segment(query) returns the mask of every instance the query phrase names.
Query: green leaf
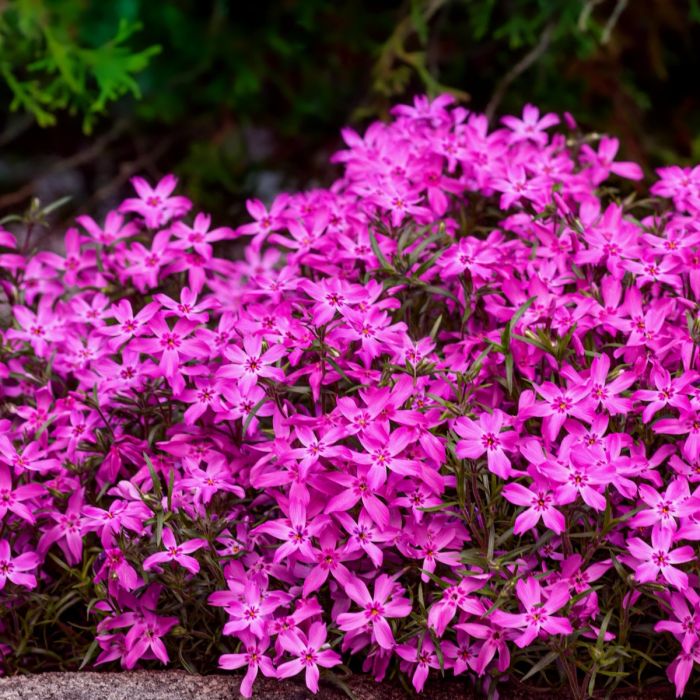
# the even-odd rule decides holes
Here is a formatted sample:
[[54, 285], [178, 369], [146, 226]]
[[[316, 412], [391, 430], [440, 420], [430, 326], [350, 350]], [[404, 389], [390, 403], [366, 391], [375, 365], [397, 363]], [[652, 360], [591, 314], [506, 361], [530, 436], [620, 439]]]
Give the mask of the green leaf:
[[371, 247], [377, 259], [385, 270], [394, 272], [396, 271], [386, 258], [380, 248], [373, 227], [369, 226], [369, 235]]
[[255, 405], [251, 410], [247, 416], [244, 422], [242, 427], [242, 431], [243, 435], [245, 435], [250, 424], [253, 419], [257, 413], [264, 404], [270, 400], [269, 396], [265, 396], [259, 401]]
[[531, 668], [525, 676], [521, 679], [523, 682], [527, 680], [544, 669], [559, 657], [559, 652], [555, 651], [551, 651], [546, 655], [538, 662], [534, 665]]
[[143, 456], [145, 460], [153, 483], [153, 488], [156, 495], [159, 500], [162, 498], [162, 489], [160, 479], [148, 454], [144, 452]]

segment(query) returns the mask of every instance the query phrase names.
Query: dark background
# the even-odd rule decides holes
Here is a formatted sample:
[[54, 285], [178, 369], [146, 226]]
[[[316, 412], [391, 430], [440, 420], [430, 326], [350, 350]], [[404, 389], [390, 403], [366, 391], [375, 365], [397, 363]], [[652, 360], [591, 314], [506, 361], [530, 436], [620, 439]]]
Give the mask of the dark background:
[[571, 111], [585, 129], [609, 132], [622, 138], [623, 157], [639, 161], [647, 170], [671, 162], [688, 163], [700, 160], [700, 107], [697, 87], [700, 70], [700, 3], [696, 0], [353, 0], [256, 0], [0, 0], [0, 216], [24, 211], [34, 195], [45, 204], [68, 194], [73, 198], [60, 209], [59, 225], [79, 211], [101, 214], [128, 191], [128, 177], [137, 173], [153, 178], [173, 170], [181, 179], [182, 189], [200, 207], [233, 224], [243, 219], [246, 196], [268, 199], [279, 191], [328, 183], [335, 171], [327, 157], [340, 146], [339, 129], [348, 123], [360, 129], [371, 119], [386, 118], [391, 105], [420, 93], [452, 92], [471, 109], [498, 115], [519, 111], [529, 101], [546, 110]]

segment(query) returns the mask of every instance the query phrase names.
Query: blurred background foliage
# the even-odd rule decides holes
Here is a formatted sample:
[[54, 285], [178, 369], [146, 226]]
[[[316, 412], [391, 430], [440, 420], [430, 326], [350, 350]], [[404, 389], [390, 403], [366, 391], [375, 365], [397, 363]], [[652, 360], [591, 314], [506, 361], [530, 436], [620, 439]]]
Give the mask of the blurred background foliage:
[[486, 111], [494, 120], [503, 113], [521, 111], [524, 102], [534, 102], [548, 110], [571, 111], [585, 128], [610, 132], [622, 138], [626, 158], [634, 158], [649, 169], [668, 162], [700, 161], [700, 96], [696, 83], [700, 57], [700, 0], [289, 0], [0, 0], [0, 214], [23, 208], [33, 195], [47, 201], [72, 194], [73, 210], [101, 212], [125, 192], [129, 177], [138, 172], [153, 177], [174, 170], [197, 205], [229, 220], [239, 218], [246, 195], [268, 198], [281, 189], [310, 186], [332, 175], [326, 159], [339, 145], [339, 127], [385, 117], [391, 104], [421, 92], [450, 91], [471, 110]]

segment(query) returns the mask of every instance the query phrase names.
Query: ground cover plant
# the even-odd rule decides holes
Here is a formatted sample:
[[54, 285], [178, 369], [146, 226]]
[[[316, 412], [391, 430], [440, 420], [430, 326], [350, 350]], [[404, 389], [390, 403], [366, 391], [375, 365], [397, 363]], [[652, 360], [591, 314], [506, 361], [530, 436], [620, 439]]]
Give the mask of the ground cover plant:
[[252, 222], [231, 229], [194, 210], [171, 175], [154, 184], [134, 177], [135, 194], [100, 221], [82, 215], [65, 234], [65, 255], [33, 248], [47, 211], [35, 207], [0, 233], [3, 331], [0, 349], [0, 650], [5, 673], [92, 667], [180, 666], [190, 671], [243, 670], [242, 694], [250, 695], [257, 673], [284, 679], [301, 674], [314, 692], [321, 676], [340, 685], [348, 673], [364, 671], [379, 680], [397, 677], [420, 691], [430, 675], [458, 674], [492, 694], [502, 679], [567, 689], [577, 697], [670, 678], [681, 695], [700, 657], [698, 551], [700, 493], [700, 400], [697, 395], [700, 275], [700, 170], [668, 166], [645, 196], [639, 165], [617, 160], [618, 140], [580, 133], [571, 115], [543, 114], [531, 104], [496, 127], [444, 97], [395, 107], [391, 123], [374, 123], [363, 135], [345, 129], [346, 148], [333, 157], [343, 171], [332, 187], [247, 203]]

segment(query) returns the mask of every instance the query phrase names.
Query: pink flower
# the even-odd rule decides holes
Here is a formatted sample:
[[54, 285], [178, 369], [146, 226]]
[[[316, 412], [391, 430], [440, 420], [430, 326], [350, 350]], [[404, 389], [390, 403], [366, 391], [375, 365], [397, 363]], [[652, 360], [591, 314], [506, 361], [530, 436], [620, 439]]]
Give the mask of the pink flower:
[[659, 574], [669, 583], [683, 592], [688, 586], [688, 575], [674, 566], [692, 560], [695, 556], [693, 548], [689, 546], [684, 546], [671, 550], [675, 532], [668, 528], [653, 528], [651, 535], [651, 545], [636, 537], [628, 539], [627, 546], [628, 550], [640, 563], [634, 567], [634, 578], [640, 583], [656, 581]]
[[41, 561], [39, 556], [33, 552], [26, 552], [12, 558], [10, 543], [3, 538], [0, 542], [0, 591], [4, 588], [8, 580], [12, 583], [31, 589], [35, 588], [37, 584], [36, 578], [33, 574], [25, 573], [37, 568]]
[[356, 577], [344, 585], [344, 589], [348, 596], [358, 605], [363, 608], [363, 612], [347, 613], [341, 613], [337, 619], [340, 629], [348, 631], [369, 625], [373, 637], [382, 648], [391, 649], [395, 643], [392, 631], [386, 618], [401, 618], [409, 615], [412, 608], [410, 601], [406, 598], [394, 596], [395, 580], [388, 575], [382, 574], [375, 580], [374, 595], [372, 596], [364, 583]]
[[276, 677], [276, 672], [271, 659], [264, 653], [269, 645], [269, 639], [265, 637], [259, 640], [252, 635], [241, 633], [241, 638], [245, 647], [245, 653], [224, 654], [219, 657], [219, 667], [228, 670], [234, 670], [247, 665], [247, 669], [240, 686], [240, 692], [243, 697], [248, 698], [252, 697], [252, 687], [259, 670], [267, 677]]
[[130, 301], [122, 299], [111, 307], [109, 315], [113, 316], [118, 323], [114, 325], [103, 326], [99, 332], [112, 337], [111, 346], [116, 349], [133, 338], [142, 335], [147, 331], [148, 323], [159, 310], [160, 306], [157, 302], [151, 302], [145, 306], [134, 316]]
[[206, 259], [211, 259], [213, 252], [212, 243], [236, 237], [233, 230], [227, 227], [221, 227], [210, 231], [211, 216], [200, 212], [195, 218], [192, 228], [181, 221], [176, 221], [171, 227], [171, 231], [179, 240], [174, 246], [185, 248], [193, 248], [196, 253]]
[[180, 196], [171, 196], [177, 184], [177, 179], [174, 175], [168, 174], [153, 188], [141, 177], [134, 177], [130, 180], [139, 197], [124, 200], [119, 209], [120, 212], [132, 212], [141, 216], [149, 228], [155, 229], [164, 225], [170, 220], [184, 215], [192, 207], [191, 203], [187, 198]]
[[188, 555], [202, 548], [208, 548], [207, 541], [201, 538], [196, 538], [177, 544], [174, 534], [170, 528], [164, 528], [162, 534], [163, 545], [166, 547], [165, 551], [155, 553], [146, 558], [143, 563], [143, 568], [147, 571], [156, 568], [158, 564], [169, 562], [174, 562], [179, 564], [193, 574], [199, 573], [200, 567], [199, 562], [193, 557]]
[[691, 498], [688, 482], [682, 477], [677, 477], [671, 481], [663, 495], [647, 484], [640, 484], [639, 489], [639, 496], [648, 507], [631, 518], [629, 522], [631, 527], [642, 527], [651, 526], [670, 529], [675, 531], [677, 527], [677, 518], [685, 518], [698, 512], [698, 503], [697, 498]]
[[515, 589], [517, 596], [526, 612], [517, 614], [496, 610], [492, 615], [495, 622], [503, 627], [522, 629], [522, 633], [514, 640], [516, 645], [522, 648], [527, 646], [540, 634], [570, 634], [574, 631], [567, 617], [556, 616], [552, 614], [567, 604], [571, 598], [568, 584], [556, 584], [549, 589], [546, 595], [537, 579], [530, 577], [525, 580], [521, 579], [517, 582]]
[[260, 247], [267, 236], [272, 232], [282, 229], [285, 225], [286, 219], [283, 215], [287, 207], [289, 199], [288, 195], [282, 194], [277, 197], [268, 211], [260, 200], [254, 199], [246, 200], [246, 207], [250, 215], [255, 219], [255, 223], [246, 224], [240, 227], [236, 230], [236, 234], [253, 235], [251, 246], [256, 249]]
[[649, 422], [657, 412], [667, 406], [671, 406], [685, 412], [691, 411], [692, 407], [685, 389], [696, 379], [697, 374], [693, 372], [685, 372], [682, 377], [672, 380], [669, 372], [662, 367], [656, 367], [652, 373], [652, 378], [657, 390], [638, 390], [634, 395], [635, 399], [649, 402], [645, 408], [642, 415], [644, 422]]
[[53, 543], [57, 542], [64, 554], [68, 563], [74, 565], [81, 562], [84, 544], [83, 540], [84, 524], [81, 514], [84, 498], [84, 489], [78, 489], [69, 499], [65, 513], [54, 510], [47, 514], [55, 521], [55, 525], [45, 530], [39, 540], [38, 550], [41, 555], [45, 554]]
[[495, 409], [492, 414], [482, 413], [479, 417], [479, 424], [466, 417], [457, 418], [452, 428], [464, 439], [457, 441], [455, 452], [459, 458], [476, 459], [487, 453], [488, 470], [505, 480], [512, 474], [511, 463], [505, 452], [514, 450], [518, 437], [516, 432], [512, 431], [501, 432], [505, 417], [502, 411]]
[[436, 669], [441, 668], [441, 663], [436, 653], [435, 646], [429, 635], [425, 635], [420, 641], [417, 640], [410, 644], [402, 644], [396, 647], [396, 654], [407, 662], [417, 664], [412, 677], [412, 681], [415, 691], [420, 693], [423, 689], [431, 668]]
[[156, 658], [164, 664], [169, 663], [169, 657], [164, 643], [161, 638], [166, 634], [178, 623], [178, 619], [174, 617], [161, 617], [150, 611], [144, 611], [142, 618], [131, 627], [124, 640], [127, 654], [124, 658], [124, 666], [128, 669], [132, 669], [141, 657]]
[[[0, 465], [0, 522], [3, 521], [8, 510], [31, 524], [36, 522], [35, 515], [24, 502], [37, 498], [46, 493], [46, 489], [42, 484], [36, 483], [30, 483], [13, 488], [10, 470], [5, 465]], [[0, 441], [0, 449], [3, 445]]]
[[501, 122], [514, 132], [508, 136], [511, 143], [517, 143], [524, 140], [531, 140], [541, 146], [545, 145], [548, 141], [548, 136], [545, 132], [546, 129], [559, 123], [559, 117], [553, 113], [549, 113], [541, 117], [539, 109], [529, 104], [524, 107], [522, 119], [511, 116], [502, 117]]
[[284, 371], [272, 364], [286, 354], [286, 348], [280, 344], [273, 345], [262, 353], [262, 339], [258, 336], [246, 336], [243, 340], [243, 348], [236, 346], [230, 346], [225, 349], [224, 353], [229, 362], [221, 367], [217, 373], [217, 377], [237, 379], [240, 387], [245, 392], [257, 383], [259, 378], [268, 378], [278, 381], [284, 381]]
[[693, 588], [689, 588], [682, 593], [671, 592], [669, 598], [669, 602], [672, 619], [658, 621], [654, 627], [655, 631], [664, 631], [671, 632], [680, 642], [684, 652], [690, 652], [699, 641], [700, 627], [700, 598]]
[[643, 176], [643, 171], [637, 163], [631, 162], [613, 162], [619, 148], [619, 140], [614, 138], [602, 137], [599, 143], [597, 154], [587, 143], [583, 145], [581, 151], [583, 161], [589, 163], [592, 168], [593, 183], [597, 184], [607, 179], [611, 172], [621, 177], [633, 180], [641, 180]]
[[520, 535], [532, 529], [542, 519], [545, 525], [557, 534], [563, 532], [566, 526], [566, 522], [562, 513], [554, 507], [557, 502], [553, 491], [548, 482], [541, 480], [535, 480], [531, 489], [517, 483], [510, 483], [505, 485], [502, 491], [503, 498], [516, 505], [527, 506], [526, 510], [520, 513], [515, 519], [514, 534]]
[[320, 622], [313, 622], [310, 627], [307, 635], [299, 631], [292, 635], [284, 635], [280, 637], [280, 643], [287, 652], [297, 657], [293, 660], [282, 664], [277, 668], [277, 678], [288, 678], [304, 671], [307, 688], [315, 694], [319, 688], [318, 684], [320, 675], [319, 666], [329, 668], [342, 663], [339, 655], [326, 647], [327, 631], [325, 625]]
[[248, 631], [258, 638], [263, 639], [266, 633], [266, 627], [272, 613], [279, 607], [282, 602], [279, 597], [267, 593], [264, 595], [255, 583], [248, 581], [245, 585], [241, 595], [233, 594], [227, 591], [218, 591], [210, 595], [209, 600], [210, 605], [224, 606], [229, 618], [223, 629], [224, 634], [237, 634], [243, 631]]

